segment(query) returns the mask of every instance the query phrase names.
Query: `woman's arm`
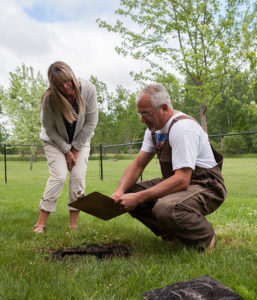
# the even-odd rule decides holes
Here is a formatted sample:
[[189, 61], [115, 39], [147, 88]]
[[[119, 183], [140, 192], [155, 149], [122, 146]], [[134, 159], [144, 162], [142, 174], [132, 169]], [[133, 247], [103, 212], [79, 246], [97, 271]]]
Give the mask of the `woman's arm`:
[[[75, 149], [79, 150], [84, 146], [87, 141], [90, 141], [96, 127], [98, 120], [98, 110], [96, 92], [95, 88], [93, 84], [87, 81], [86, 82], [86, 86], [82, 86], [82, 97], [84, 98], [85, 104], [85, 120], [83, 125], [80, 131], [77, 136], [73, 139], [72, 144], [72, 145]], [[86, 88], [86, 93], [85, 91]]]
[[56, 119], [52, 108], [48, 99], [45, 99], [42, 104], [41, 113], [41, 122], [43, 127], [45, 131], [41, 135], [41, 139], [46, 141], [49, 140], [56, 144], [61, 151], [65, 154], [66, 153], [71, 149], [71, 145], [67, 143], [57, 130], [56, 123]]

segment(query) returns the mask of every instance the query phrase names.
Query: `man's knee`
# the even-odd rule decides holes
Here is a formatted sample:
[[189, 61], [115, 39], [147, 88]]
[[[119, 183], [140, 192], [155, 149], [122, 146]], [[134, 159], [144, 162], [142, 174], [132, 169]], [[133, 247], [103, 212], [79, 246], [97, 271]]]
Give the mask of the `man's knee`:
[[187, 210], [182, 208], [175, 204], [173, 205], [169, 205], [168, 207], [164, 205], [161, 205], [157, 203], [153, 209], [153, 213], [160, 224], [165, 227], [176, 227], [183, 228], [183, 223], [187, 221], [186, 220], [190, 219], [191, 214], [192, 213]]
[[167, 220], [167, 219], [172, 220], [172, 211], [174, 210], [174, 206], [173, 205], [169, 205], [169, 207], [168, 207], [157, 202], [153, 208], [152, 212], [158, 221], [162, 222], [161, 223]]

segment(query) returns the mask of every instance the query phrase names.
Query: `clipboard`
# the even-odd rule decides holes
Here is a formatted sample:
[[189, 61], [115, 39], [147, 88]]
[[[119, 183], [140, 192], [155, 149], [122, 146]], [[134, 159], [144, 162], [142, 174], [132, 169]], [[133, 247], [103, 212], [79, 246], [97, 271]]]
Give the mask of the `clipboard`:
[[96, 191], [86, 195], [82, 194], [78, 196], [77, 200], [69, 204], [69, 206], [90, 214], [101, 219], [105, 220], [109, 220], [113, 218], [122, 214], [126, 213], [127, 211], [123, 208], [114, 204], [114, 200], [111, 198], [99, 192]]

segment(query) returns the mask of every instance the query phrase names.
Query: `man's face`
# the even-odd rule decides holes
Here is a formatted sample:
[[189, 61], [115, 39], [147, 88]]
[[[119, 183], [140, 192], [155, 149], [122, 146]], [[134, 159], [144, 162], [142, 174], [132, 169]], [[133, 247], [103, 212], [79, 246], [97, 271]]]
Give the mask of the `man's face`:
[[137, 104], [138, 112], [141, 118], [141, 122], [145, 123], [150, 131], [154, 132], [155, 131], [161, 129], [165, 124], [165, 120], [164, 122], [163, 117], [162, 106], [159, 106], [155, 107], [151, 104], [150, 97], [149, 95], [144, 95], [139, 101]]

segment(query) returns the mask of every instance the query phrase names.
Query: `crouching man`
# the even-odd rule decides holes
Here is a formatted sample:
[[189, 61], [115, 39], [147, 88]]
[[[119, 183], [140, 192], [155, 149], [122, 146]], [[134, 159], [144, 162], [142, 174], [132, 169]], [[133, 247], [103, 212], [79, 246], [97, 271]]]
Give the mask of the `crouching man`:
[[[147, 126], [142, 147], [136, 158], [127, 168], [121, 179], [119, 184], [112, 196], [116, 204], [124, 207], [130, 214], [148, 227], [155, 235], [160, 236], [165, 240], [172, 242], [178, 240], [189, 246], [202, 250], [213, 251], [217, 241], [214, 229], [205, 217], [217, 209], [223, 202], [226, 196], [226, 191], [221, 173], [221, 168], [223, 159], [222, 155], [215, 151], [209, 142], [207, 135], [199, 124], [192, 117], [174, 109], [167, 91], [162, 84], [150, 84], [139, 93], [136, 100], [138, 112], [142, 120]], [[147, 165], [152, 159], [157, 152], [163, 177], [137, 183], [138, 179]]]

